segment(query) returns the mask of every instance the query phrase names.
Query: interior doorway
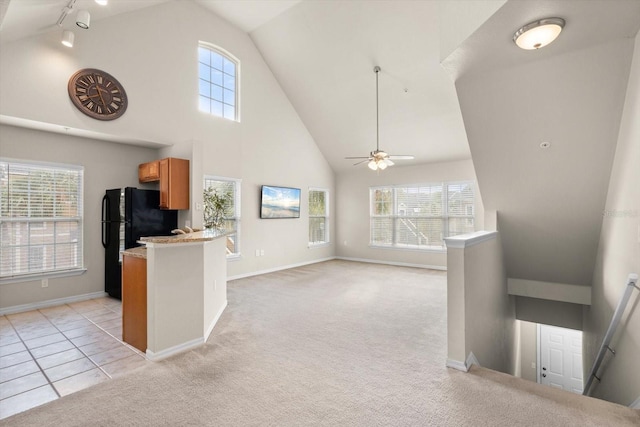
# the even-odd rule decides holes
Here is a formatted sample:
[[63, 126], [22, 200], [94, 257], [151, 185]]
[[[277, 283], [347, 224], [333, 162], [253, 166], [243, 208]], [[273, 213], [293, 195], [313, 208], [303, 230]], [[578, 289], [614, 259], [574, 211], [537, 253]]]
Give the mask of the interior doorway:
[[547, 325], [538, 324], [538, 350], [537, 377], [539, 383], [566, 390], [578, 394], [582, 394], [583, 388], [582, 349], [582, 331]]

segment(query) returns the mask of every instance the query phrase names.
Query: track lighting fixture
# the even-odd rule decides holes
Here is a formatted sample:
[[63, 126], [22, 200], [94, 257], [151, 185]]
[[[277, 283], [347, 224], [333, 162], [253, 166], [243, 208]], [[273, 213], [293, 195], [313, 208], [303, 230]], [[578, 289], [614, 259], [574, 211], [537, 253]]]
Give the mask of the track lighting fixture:
[[79, 10], [76, 19], [76, 25], [81, 28], [84, 29], [88, 29], [90, 26], [90, 15], [88, 11], [86, 10]]
[[65, 46], [69, 47], [73, 47], [74, 40], [74, 36], [75, 37], [73, 32], [69, 30], [64, 30], [62, 34], [62, 39], [61, 43]]

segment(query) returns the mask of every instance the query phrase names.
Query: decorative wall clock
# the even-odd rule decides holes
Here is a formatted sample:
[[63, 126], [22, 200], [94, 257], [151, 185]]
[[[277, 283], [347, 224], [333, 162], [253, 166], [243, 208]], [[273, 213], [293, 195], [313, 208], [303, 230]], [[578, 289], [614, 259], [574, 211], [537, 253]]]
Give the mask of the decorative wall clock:
[[74, 105], [82, 112], [90, 117], [99, 120], [113, 120], [123, 115], [127, 107], [127, 96], [123, 86], [111, 75], [101, 70], [88, 68], [80, 70], [73, 75], [68, 82], [68, 90], [69, 96]]

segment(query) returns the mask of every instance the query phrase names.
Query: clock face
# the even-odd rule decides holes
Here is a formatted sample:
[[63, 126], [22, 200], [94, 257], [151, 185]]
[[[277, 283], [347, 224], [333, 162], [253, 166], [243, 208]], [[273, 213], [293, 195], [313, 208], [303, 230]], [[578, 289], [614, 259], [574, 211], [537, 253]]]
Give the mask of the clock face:
[[123, 86], [111, 75], [103, 71], [95, 69], [82, 69], [74, 74], [70, 79], [68, 85], [68, 91], [70, 99], [77, 108], [85, 114], [95, 119], [102, 120], [113, 120], [123, 115], [127, 107], [127, 97]]

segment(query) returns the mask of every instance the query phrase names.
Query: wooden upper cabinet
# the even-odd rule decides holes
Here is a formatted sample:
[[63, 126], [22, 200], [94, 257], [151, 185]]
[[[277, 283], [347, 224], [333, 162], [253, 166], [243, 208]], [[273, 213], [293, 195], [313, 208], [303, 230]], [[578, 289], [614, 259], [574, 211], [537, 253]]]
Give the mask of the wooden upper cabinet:
[[138, 170], [139, 177], [139, 181], [142, 183], [158, 181], [160, 180], [159, 161], [154, 161], [145, 163], [139, 165], [139, 172]]
[[159, 181], [160, 193], [160, 208], [170, 210], [184, 210], [189, 209], [189, 160], [174, 158], [166, 158], [160, 160], [144, 163], [139, 165], [139, 181], [143, 183]]
[[167, 158], [159, 161], [160, 189], [160, 209], [183, 210], [189, 209], [189, 160], [174, 158]]

